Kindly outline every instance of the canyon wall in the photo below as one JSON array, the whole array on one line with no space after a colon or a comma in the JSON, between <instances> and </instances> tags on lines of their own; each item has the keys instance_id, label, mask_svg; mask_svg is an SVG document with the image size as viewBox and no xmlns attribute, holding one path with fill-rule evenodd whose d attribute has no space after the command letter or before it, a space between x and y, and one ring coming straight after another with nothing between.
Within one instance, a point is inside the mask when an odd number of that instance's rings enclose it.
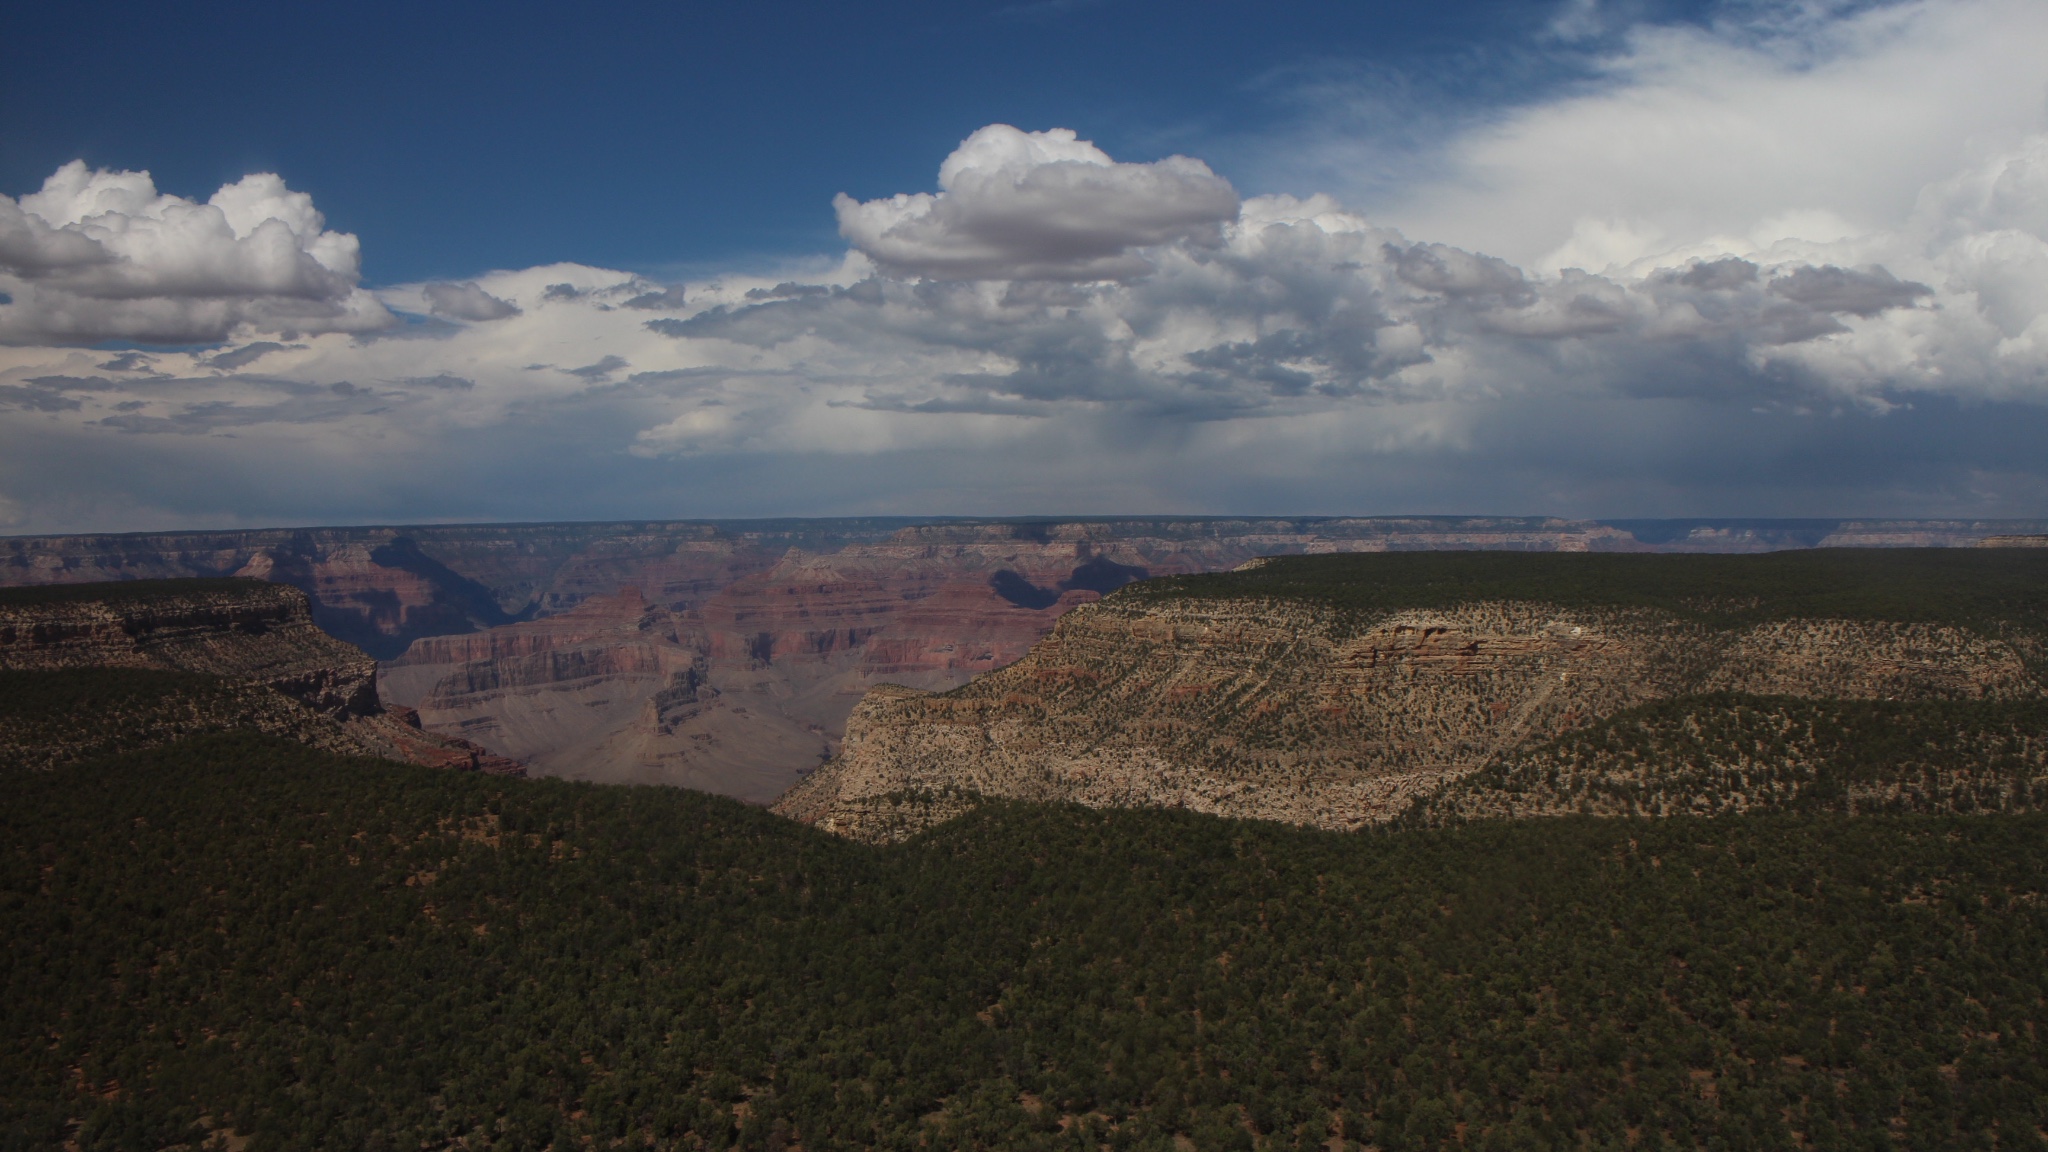
<instances>
[{"instance_id":1,"label":"canyon wall","mask_svg":"<svg viewBox=\"0 0 2048 1152\"><path fill-rule=\"evenodd\" d=\"M1139 577L1226 570L1256 556L1439 549L1596 552L1743 551L1839 544L1963 544L2042 531L2046 524L2004 521L1577 521L1548 518L1150 518L1053 521L864 519L323 528L0 539L0 585L38 585L146 578L244 575L302 589L315 624L383 660L385 702L418 710L426 729L472 741L542 772L595 780L676 783L767 802L835 751L854 703L880 682L943 690L1018 659L1068 611Z\"/></svg>"},{"instance_id":2,"label":"canyon wall","mask_svg":"<svg viewBox=\"0 0 2048 1152\"><path fill-rule=\"evenodd\" d=\"M19 671L104 667L172 669L240 680L274 690L338 721L378 711L375 661L356 648L334 639L314 625L307 596L291 587L249 580L193 580L98 588L65 589L61 595L0 595L0 668Z\"/></svg>"},{"instance_id":3,"label":"canyon wall","mask_svg":"<svg viewBox=\"0 0 2048 1152\"><path fill-rule=\"evenodd\" d=\"M2028 699L2042 696L2043 639L2037 632L1896 619L1794 618L1734 621L1648 607L1493 601L1367 612L1296 599L1124 596L1075 609L1023 660L944 694L891 685L871 691L850 716L841 754L777 802L777 811L860 839L897 839L988 796L1109 806L1163 806L1345 830L1388 819L1425 794L1508 753L1649 700L1728 691L1829 700Z\"/></svg>"},{"instance_id":4,"label":"canyon wall","mask_svg":"<svg viewBox=\"0 0 2048 1152\"><path fill-rule=\"evenodd\" d=\"M183 674L138 704L116 679L105 692L87 688L81 715L61 717L14 715L0 726L0 759L46 768L104 747L126 750L200 731L247 727L348 754L379 756L429 765L520 775L524 767L474 744L423 730L408 709L387 709L380 704L375 660L315 626L307 594L290 586L247 579L186 579L0 590L0 672L33 674L121 670ZM128 699L121 714L94 715L94 707L113 707L116 699ZM14 680L15 691L36 690L32 681Z\"/></svg>"}]
</instances>

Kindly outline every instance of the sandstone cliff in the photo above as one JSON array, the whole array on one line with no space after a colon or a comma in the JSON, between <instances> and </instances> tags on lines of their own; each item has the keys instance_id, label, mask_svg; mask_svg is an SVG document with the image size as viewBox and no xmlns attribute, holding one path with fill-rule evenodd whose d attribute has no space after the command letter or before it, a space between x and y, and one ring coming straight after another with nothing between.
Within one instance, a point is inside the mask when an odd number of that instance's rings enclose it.
<instances>
[{"instance_id":1,"label":"sandstone cliff","mask_svg":"<svg viewBox=\"0 0 2048 1152\"><path fill-rule=\"evenodd\" d=\"M1117 806L1164 806L1346 829L1394 817L1419 797L1512 751L1640 703L1688 694L1729 690L1821 699L2027 699L2041 695L2039 635L1934 620L1718 615L1658 607L1487 600L1378 611L1286 598L1124 595L1074 610L1022 661L947 693L878 687L853 711L841 755L781 798L778 812L870 840L897 838L986 796Z\"/></svg>"}]
</instances>

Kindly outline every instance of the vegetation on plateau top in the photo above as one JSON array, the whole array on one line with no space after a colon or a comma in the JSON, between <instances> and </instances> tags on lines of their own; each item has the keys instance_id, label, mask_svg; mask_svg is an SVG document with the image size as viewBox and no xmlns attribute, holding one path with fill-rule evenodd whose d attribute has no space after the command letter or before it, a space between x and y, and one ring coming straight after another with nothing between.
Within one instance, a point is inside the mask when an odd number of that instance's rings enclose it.
<instances>
[{"instance_id":1,"label":"vegetation on plateau top","mask_svg":"<svg viewBox=\"0 0 2048 1152\"><path fill-rule=\"evenodd\" d=\"M1118 595L1148 603L1183 598L1260 598L1305 600L1341 610L1384 612L1488 601L1527 601L1574 607L1647 608L1728 625L1794 618L1830 618L1981 625L1996 621L2021 622L2038 629L2048 624L2048 549L1862 549L1830 548L1738 555L1478 552L1389 552L1273 557L1242 571L1161 578L1129 586Z\"/></svg>"},{"instance_id":2,"label":"vegetation on plateau top","mask_svg":"<svg viewBox=\"0 0 2048 1152\"><path fill-rule=\"evenodd\" d=\"M126 605L145 603L152 600L202 596L247 595L253 592L274 592L278 586L266 581L247 578L223 577L106 581L84 583L32 585L0 588L0 607L16 607L93 602Z\"/></svg>"}]
</instances>

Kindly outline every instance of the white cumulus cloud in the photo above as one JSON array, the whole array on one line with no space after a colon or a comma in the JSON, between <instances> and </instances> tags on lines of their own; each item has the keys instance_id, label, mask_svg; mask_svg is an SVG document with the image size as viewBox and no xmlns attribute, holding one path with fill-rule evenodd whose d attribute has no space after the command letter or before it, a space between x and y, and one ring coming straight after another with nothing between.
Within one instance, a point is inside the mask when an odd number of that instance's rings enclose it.
<instances>
[{"instance_id":1,"label":"white cumulus cloud","mask_svg":"<svg viewBox=\"0 0 2048 1152\"><path fill-rule=\"evenodd\" d=\"M1753 16L1710 25L1640 26L1598 63L1595 80L1558 98L1507 109L1438 142L1424 173L1373 200L1374 216L1410 233L1493 254L1547 273L1572 265L1596 272L1705 245L1744 256L1785 240L1827 243L1900 226L1924 189L2039 132L2048 95L2048 6L2033 0L1895 0L1870 4L1767 4L1732 6ZM1325 174L1342 181L1344 140L1334 132L1287 147L1332 156Z\"/></svg>"},{"instance_id":2,"label":"white cumulus cloud","mask_svg":"<svg viewBox=\"0 0 2048 1152\"><path fill-rule=\"evenodd\" d=\"M275 174L254 174L220 189L204 204L159 192L147 172L95 170L76 160L53 173L39 191L16 199L0 196L0 289L11 301L0 307L0 339L12 343L87 343L113 338L169 343L213 342L241 331L365 331L392 323L391 315L359 286L360 254L356 236L329 231L308 195L290 190Z\"/></svg>"},{"instance_id":3,"label":"white cumulus cloud","mask_svg":"<svg viewBox=\"0 0 2048 1152\"><path fill-rule=\"evenodd\" d=\"M1236 215L1239 200L1231 187L1200 161L1177 155L1152 163L1119 163L1068 128L1029 133L998 123L976 131L942 162L937 193L903 194L862 203L842 194L835 199L841 233L855 247L891 271L936 279L1119 280L1143 275L1152 269L1141 250L1159 245L1214 237L1221 225Z\"/></svg>"}]
</instances>

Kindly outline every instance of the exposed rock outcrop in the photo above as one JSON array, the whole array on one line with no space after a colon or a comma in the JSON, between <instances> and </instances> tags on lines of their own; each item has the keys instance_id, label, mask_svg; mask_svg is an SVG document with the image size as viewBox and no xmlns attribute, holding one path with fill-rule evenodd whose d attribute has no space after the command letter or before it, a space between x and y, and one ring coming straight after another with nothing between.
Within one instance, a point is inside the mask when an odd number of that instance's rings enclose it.
<instances>
[{"instance_id":1,"label":"exposed rock outcrop","mask_svg":"<svg viewBox=\"0 0 2048 1152\"><path fill-rule=\"evenodd\" d=\"M1726 628L1647 609L1587 609L1526 602L1473 603L1438 609L1359 614L1285 600L1114 597L1069 613L1026 659L943 695L890 686L870 693L852 713L842 754L778 801L777 811L859 838L894 839L958 810L977 796L1070 801L1099 806L1163 806L1348 829L1395 816L1416 796L1513 749L1645 701L1721 688L1820 698L2023 698L2043 691L2009 642L1955 626L1859 620L1786 620Z\"/></svg>"},{"instance_id":2,"label":"exposed rock outcrop","mask_svg":"<svg viewBox=\"0 0 2048 1152\"><path fill-rule=\"evenodd\" d=\"M147 746L201 731L248 727L339 752L506 774L524 774L523 765L467 742L424 731L411 714L387 712L378 701L376 662L361 650L333 638L313 624L308 596L294 587L250 579L127 582L0 591L0 671L19 674L124 670L181 674L137 683L112 679L106 691L85 683L86 700L123 701L121 715L17 716L0 724L0 746L9 762L44 768L89 754Z\"/></svg>"}]
</instances>

